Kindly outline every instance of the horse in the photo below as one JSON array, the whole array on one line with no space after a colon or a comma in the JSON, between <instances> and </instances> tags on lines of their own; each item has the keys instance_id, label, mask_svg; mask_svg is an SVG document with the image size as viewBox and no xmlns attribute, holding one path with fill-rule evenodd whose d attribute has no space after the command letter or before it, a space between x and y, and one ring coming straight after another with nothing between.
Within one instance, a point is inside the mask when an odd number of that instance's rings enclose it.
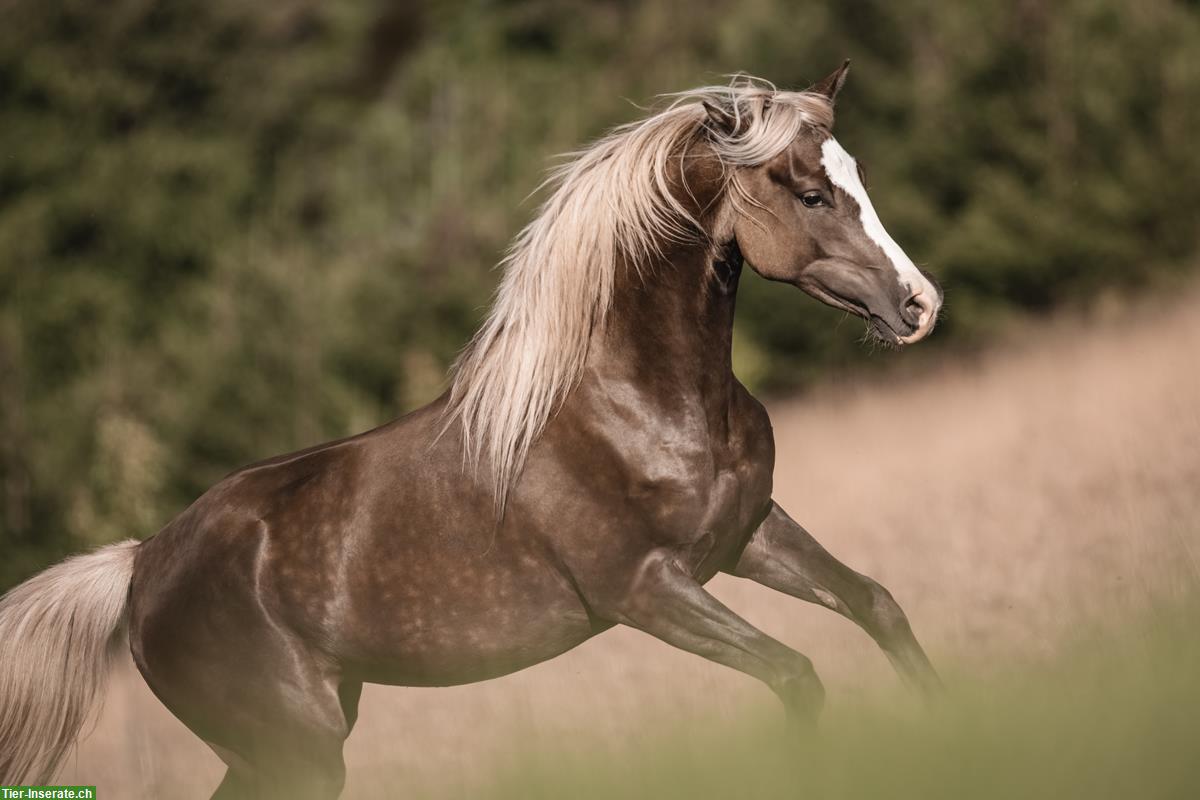
<instances>
[{"instance_id":1,"label":"horse","mask_svg":"<svg viewBox=\"0 0 1200 800\"><path fill-rule=\"evenodd\" d=\"M862 166L833 138L834 105L849 63L805 91L786 91L752 78L673 95L643 119L616 128L552 173L549 196L503 258L503 276L489 314L454 365L449 390L432 403L373 430L250 465L221 480L156 534L67 559L13 589L0 602L0 636L11 656L0 665L0 783L47 782L100 696L109 659L127 643L139 672L158 699L228 766L213 797L337 797L344 784L343 743L354 727L363 683L443 687L490 679L551 658L616 625L625 625L762 681L781 699L791 725L810 730L825 694L808 658L755 628L705 590L704 584L721 571L830 608L864 628L909 683L932 693L940 682L901 608L885 587L839 562L771 499L774 446L769 416L731 371L734 304L743 265L865 320L870 335L897 348L924 339L935 326L944 295L933 278L915 265L885 230L865 191Z\"/></svg>"}]
</instances>

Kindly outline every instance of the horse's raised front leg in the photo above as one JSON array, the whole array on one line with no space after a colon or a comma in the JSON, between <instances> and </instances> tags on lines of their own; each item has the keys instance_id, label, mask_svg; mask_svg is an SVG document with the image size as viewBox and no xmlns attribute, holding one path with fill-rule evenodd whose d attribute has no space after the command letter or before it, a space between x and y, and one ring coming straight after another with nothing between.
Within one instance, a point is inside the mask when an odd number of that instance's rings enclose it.
<instances>
[{"instance_id":1,"label":"horse's raised front leg","mask_svg":"<svg viewBox=\"0 0 1200 800\"><path fill-rule=\"evenodd\" d=\"M654 552L643 562L632 584L621 595L596 610L612 621L640 629L674 646L753 676L767 684L784 703L791 721L803 728L814 723L824 700L824 690L808 658L753 627L713 597L666 552Z\"/></svg>"},{"instance_id":2,"label":"horse's raised front leg","mask_svg":"<svg viewBox=\"0 0 1200 800\"><path fill-rule=\"evenodd\" d=\"M880 645L902 677L921 690L932 693L941 687L940 680L914 635L905 614L889 592L877 582L847 567L831 555L804 529L773 502L770 513L753 535L740 559L730 572L801 599L829 607L858 624Z\"/></svg>"}]
</instances>

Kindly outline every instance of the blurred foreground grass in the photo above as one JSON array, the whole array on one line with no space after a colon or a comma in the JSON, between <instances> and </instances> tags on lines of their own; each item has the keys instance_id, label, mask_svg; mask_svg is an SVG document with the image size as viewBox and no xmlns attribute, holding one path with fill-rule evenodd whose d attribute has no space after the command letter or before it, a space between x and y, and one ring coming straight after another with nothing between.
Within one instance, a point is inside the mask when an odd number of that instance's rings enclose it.
<instances>
[{"instance_id":1,"label":"blurred foreground grass","mask_svg":"<svg viewBox=\"0 0 1200 800\"><path fill-rule=\"evenodd\" d=\"M726 798L751 797L888 798L1188 798L1200 796L1200 641L1195 625L1200 604L1194 601L1159 609L1115 633L1089 632L1054 661L985 677L950 673L946 697L927 709L903 701L862 698L828 707L814 740L802 743L787 739L779 717L750 716L700 733L662 727L619 747L617 755L584 755L585 747L523 755L480 784L479 796L498 798Z\"/></svg>"}]
</instances>

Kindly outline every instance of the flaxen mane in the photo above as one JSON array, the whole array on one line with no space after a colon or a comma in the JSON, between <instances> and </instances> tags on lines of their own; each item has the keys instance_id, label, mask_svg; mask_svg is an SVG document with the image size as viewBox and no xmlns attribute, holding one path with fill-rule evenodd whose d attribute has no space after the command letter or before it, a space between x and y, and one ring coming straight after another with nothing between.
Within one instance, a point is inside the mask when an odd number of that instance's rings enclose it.
<instances>
[{"instance_id":1,"label":"flaxen mane","mask_svg":"<svg viewBox=\"0 0 1200 800\"><path fill-rule=\"evenodd\" d=\"M702 238L701 226L669 189L668 168L671 158L682 158L703 131L725 170L725 197L748 200L737 179L737 167L759 165L783 151L805 125L832 128L832 108L827 98L815 93L779 91L763 81L740 79L730 86L700 88L672 96L668 106L643 120L619 127L554 171L546 182L554 192L514 241L503 261L504 275L487 319L455 364L446 424L460 420L467 465L474 470L485 463L499 512L532 444L582 373L593 333L602 325L611 302L618 265L626 262L641 270L668 242ZM707 125L706 102L737 120L732 135Z\"/></svg>"}]
</instances>

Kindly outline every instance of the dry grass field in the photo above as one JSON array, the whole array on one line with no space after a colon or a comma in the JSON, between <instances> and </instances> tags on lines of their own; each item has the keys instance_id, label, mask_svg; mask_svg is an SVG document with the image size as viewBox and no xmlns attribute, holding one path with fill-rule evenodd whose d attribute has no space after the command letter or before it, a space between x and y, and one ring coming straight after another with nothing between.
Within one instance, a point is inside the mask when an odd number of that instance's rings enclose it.
<instances>
[{"instance_id":1,"label":"dry grass field","mask_svg":"<svg viewBox=\"0 0 1200 800\"><path fill-rule=\"evenodd\" d=\"M1186 596L1200 578L1200 293L1191 290L1167 302L1145 302L1082 319L1040 323L976 358L934 363L901 353L886 375L848 382L772 407L777 441L776 498L837 556L887 585L908 612L915 630L952 685L1053 661L1080 631L1120 626L1155 602ZM775 715L771 694L744 676L671 649L636 632L618 628L551 662L486 684L439 690L367 687L359 725L348 743L349 798L486 796L495 774L518 764L522 753L586 748L593 755L637 753L664 721L688 721L697 738L753 714ZM102 718L64 770L63 782L98 784L105 798L207 797L222 772L218 760L164 710L126 666L114 680ZM834 614L723 576L710 585L715 593L754 623L811 656L830 691L826 720L867 696L901 696L903 689L871 641Z\"/></svg>"}]
</instances>

